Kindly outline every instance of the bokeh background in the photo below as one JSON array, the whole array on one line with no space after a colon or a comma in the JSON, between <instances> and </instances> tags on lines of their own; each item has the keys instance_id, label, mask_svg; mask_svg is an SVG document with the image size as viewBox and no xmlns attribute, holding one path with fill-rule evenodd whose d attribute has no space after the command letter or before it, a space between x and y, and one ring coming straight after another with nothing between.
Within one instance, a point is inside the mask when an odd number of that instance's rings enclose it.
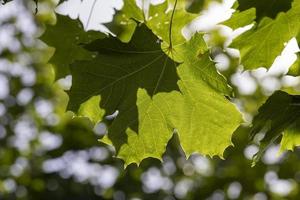
<instances>
[{"instance_id":1,"label":"bokeh background","mask_svg":"<svg viewBox=\"0 0 300 200\"><path fill-rule=\"evenodd\" d=\"M300 199L300 153L298 149L293 152L278 153L279 148L278 141L268 148L260 162L251 168L252 157L258 150L258 142L264 133L258 134L253 143L249 141L249 125L259 106L276 90L282 89L294 93L300 92L300 78L287 75L289 68L295 64L299 50L296 38L287 41L285 50L276 58L269 72L263 68L251 71L243 71L243 66L239 65L239 51L227 47L233 39L251 28L251 24L235 30L221 24L234 13L235 0L187 0L187 9L195 13L199 13L199 17L183 29L182 33L187 39L196 31L206 32L204 37L211 50L211 54L220 73L224 74L234 90L236 96L232 100L244 114L245 123L233 134L234 147L227 148L224 155L225 159L204 157L196 153L187 159L181 149L175 135L169 143L162 162L151 158L144 160L140 166L131 165L125 169L121 160L114 158L114 149L97 141L103 133L103 125L99 124L94 128L88 119L76 117L70 112L65 112L68 99L65 92L71 87L71 75L55 82L53 66L47 62L53 53L52 49L37 38L43 34L46 25L55 24L56 12L81 21L85 30L95 30L110 34L114 34L107 24L111 22L115 13L122 8L123 0L97 0L93 13L90 8L95 0L69 0L58 6L58 1L40 0L38 4L38 11L35 15L36 4L32 0L14 0L0 6L0 200L51 200L56 199L89 200L96 199L133 200L156 199L160 200L191 199L210 199L214 200L233 199L251 199L256 200L279 199ZM145 9L149 3L158 4L164 0L147 1Z\"/></svg>"}]
</instances>

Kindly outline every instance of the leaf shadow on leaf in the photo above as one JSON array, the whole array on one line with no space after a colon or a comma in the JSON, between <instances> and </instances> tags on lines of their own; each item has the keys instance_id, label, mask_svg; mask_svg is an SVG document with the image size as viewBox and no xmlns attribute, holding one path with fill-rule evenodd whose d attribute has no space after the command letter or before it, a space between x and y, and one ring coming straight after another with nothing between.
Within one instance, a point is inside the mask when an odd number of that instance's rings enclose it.
<instances>
[{"instance_id":1,"label":"leaf shadow on leaf","mask_svg":"<svg viewBox=\"0 0 300 200\"><path fill-rule=\"evenodd\" d=\"M89 31L85 32L82 23L78 20L74 20L66 16L61 15L57 13L57 21L55 25L47 25L45 31L40 39L48 45L56 49L49 62L54 65L55 75L56 80L64 77L70 74L69 66L76 60L89 60L93 58L94 54L93 52L90 52L83 48L84 45L89 43L96 39L101 39L105 38L105 34L99 32L93 31Z\"/></svg>"},{"instance_id":2,"label":"leaf shadow on leaf","mask_svg":"<svg viewBox=\"0 0 300 200\"><path fill-rule=\"evenodd\" d=\"M118 151L121 146L127 143L127 136L126 131L130 129L138 134L140 126L139 121L139 109L145 109L142 111L146 113L149 106L147 100L148 98L144 96L138 96L138 89L145 89L148 96L153 97L157 94L162 92L167 93L173 91L179 91L177 83L179 79L176 70L177 64L162 51L159 39L143 24L139 24L132 38L129 43L123 43L118 39L113 37L97 40L86 46L87 50L96 52L97 56L92 60L86 61L78 61L71 65L71 69L73 77L73 84L69 93L70 99L68 109L76 112L81 104L93 96L101 95L100 107L105 110L105 115L110 115L118 110L119 114L114 120L110 121L108 133L108 137ZM138 98L141 105L137 106ZM147 105L142 105L146 101Z\"/></svg>"}]
</instances>

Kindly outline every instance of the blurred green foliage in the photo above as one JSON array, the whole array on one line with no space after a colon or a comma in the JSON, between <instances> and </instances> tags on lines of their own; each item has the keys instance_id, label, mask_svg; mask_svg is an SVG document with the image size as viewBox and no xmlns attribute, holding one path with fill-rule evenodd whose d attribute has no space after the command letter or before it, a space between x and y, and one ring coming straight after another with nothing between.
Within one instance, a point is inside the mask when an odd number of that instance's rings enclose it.
<instances>
[{"instance_id":1,"label":"blurred green foliage","mask_svg":"<svg viewBox=\"0 0 300 200\"><path fill-rule=\"evenodd\" d=\"M257 163L256 167L251 167L252 157L258 149L258 137L253 142L249 142L249 134L250 130L246 124L237 129L232 138L234 146L229 147L225 152L225 159L204 157L200 155L193 155L187 159L180 147L177 135L172 138L163 157L163 162L150 158L143 161L139 167L131 165L124 169L122 161L113 157L114 149L98 142L99 136L93 125L88 119L81 117L74 117L72 113L65 113L68 98L59 81L54 83L55 78L53 66L47 64L52 52L36 38L46 24L53 21L55 3L46 0L39 3L39 8L48 8L40 11L35 16L31 4L26 1L19 1L13 6L27 14L18 16L25 19L29 19L35 31L28 33L15 25L15 20L19 20L16 10L6 20L0 19L0 29L9 23L17 33L12 36L21 44L18 49L3 48L0 52L0 78L8 81L9 94L0 99L0 199L9 200L35 200L70 199L75 200L98 199L132 200L143 199L160 199L164 200L183 199L189 200L196 199L251 199L255 200L274 199L300 199L300 193L300 153L297 148L293 153L287 152L282 156L276 157L277 141L262 157L262 161ZM229 60L228 68L222 72L233 87L236 102L246 114L245 118L251 118L266 99L267 95L259 83L253 95L242 94L232 82L231 78L238 69L238 59L223 50L225 39L218 30L210 31L212 48L211 53L214 58L221 54L225 54ZM206 1L193 1L187 11L197 13L202 9ZM286 87L286 90L296 91L295 89ZM11 1L4 6L10 6Z\"/></svg>"}]
</instances>

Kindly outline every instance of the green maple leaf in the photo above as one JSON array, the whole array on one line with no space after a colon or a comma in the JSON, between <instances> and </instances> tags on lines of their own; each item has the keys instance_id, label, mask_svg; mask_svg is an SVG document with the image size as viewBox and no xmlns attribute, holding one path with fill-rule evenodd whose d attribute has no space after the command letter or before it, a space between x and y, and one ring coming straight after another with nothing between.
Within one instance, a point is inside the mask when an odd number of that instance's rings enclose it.
<instances>
[{"instance_id":1,"label":"green maple leaf","mask_svg":"<svg viewBox=\"0 0 300 200\"><path fill-rule=\"evenodd\" d=\"M85 32L81 23L77 20L73 20L66 16L57 15L57 21L55 25L48 25L45 30L44 34L40 38L41 40L51 47L55 48L55 51L49 62L53 64L56 74L56 79L62 78L71 73L70 72L69 65L76 60L85 60L92 59L95 54L86 50L82 46L82 44L86 44L96 39L105 37L105 35L99 32L91 31Z\"/></svg>"},{"instance_id":2,"label":"green maple leaf","mask_svg":"<svg viewBox=\"0 0 300 200\"><path fill-rule=\"evenodd\" d=\"M108 138L116 148L118 152L118 156L124 159L128 163L135 162L139 162L144 158L155 155L159 158L164 151L166 145L172 134L172 127L164 120L167 110L161 111L168 108L161 100L157 102L156 99L160 99L157 93L167 93L173 91L179 90L177 85L178 77L176 70L176 64L162 51L157 37L148 29L143 25L137 28L135 33L129 43L123 43L115 38L110 38L98 40L87 46L88 50L98 51L97 57L90 61L78 61L72 66L73 84L70 93L69 109L76 111L82 103L94 96L101 95L100 107L105 110L106 115L113 114L117 109L120 113L110 126ZM156 128L157 133L152 133L151 126L147 123L152 123ZM136 156L132 149L139 153ZM85 109L81 107L81 114ZM99 117L103 114L99 112ZM159 138L157 134L162 134Z\"/></svg>"},{"instance_id":3,"label":"green maple leaf","mask_svg":"<svg viewBox=\"0 0 300 200\"><path fill-rule=\"evenodd\" d=\"M285 92L281 91L276 91L273 95L269 97L265 104L262 105L259 109L259 113L255 117L253 121L253 126L251 132L252 138L261 131L266 131L264 138L260 141L260 150L254 158L254 162L258 161L265 151L270 144L273 144L276 139L283 134L283 138L281 142L281 150L289 149L293 149L297 145L299 145L300 137L299 121L300 117L300 96L296 95L291 95Z\"/></svg>"},{"instance_id":4,"label":"green maple leaf","mask_svg":"<svg viewBox=\"0 0 300 200\"><path fill-rule=\"evenodd\" d=\"M297 36L299 32L300 24L300 0L295 0L293 4L291 9L285 13L281 13L277 15L276 19L273 19L265 17L261 20L257 27L254 28L238 37L232 44L231 46L240 50L241 54L241 63L244 65L245 69L254 69L260 67L264 67L269 68L273 63L275 58L280 54L284 47L284 43L289 41L293 37Z\"/></svg>"},{"instance_id":5,"label":"green maple leaf","mask_svg":"<svg viewBox=\"0 0 300 200\"><path fill-rule=\"evenodd\" d=\"M124 159L126 165L133 163L139 163L148 156L160 159L165 150L167 144L175 132L177 132L184 150L188 156L195 151L210 156L217 155L221 156L226 147L231 145L231 135L241 122L241 116L235 107L223 96L231 91L224 78L218 73L209 57L205 44L200 34L195 35L192 40L176 51L165 55L166 50L162 50L157 37L143 24L137 27L130 43L123 43L116 38L108 38L93 42L86 47L92 51L97 51L97 57L92 60L75 62L72 66L73 84L69 94L70 100L68 108L76 112L79 110L79 115L89 116L93 122L98 122L102 116L109 115L118 110L118 114L115 119L108 121L108 134L101 140L116 147L117 157ZM176 54L176 60L172 59L172 54ZM92 106L97 106L93 111ZM179 60L182 64L178 65Z\"/></svg>"}]
</instances>

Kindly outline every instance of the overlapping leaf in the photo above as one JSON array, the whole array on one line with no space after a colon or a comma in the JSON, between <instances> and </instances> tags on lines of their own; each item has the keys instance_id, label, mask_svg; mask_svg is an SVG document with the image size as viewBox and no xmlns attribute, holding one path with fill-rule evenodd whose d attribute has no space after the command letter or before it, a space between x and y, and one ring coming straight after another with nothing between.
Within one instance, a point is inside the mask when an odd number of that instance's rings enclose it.
<instances>
[{"instance_id":1,"label":"overlapping leaf","mask_svg":"<svg viewBox=\"0 0 300 200\"><path fill-rule=\"evenodd\" d=\"M289 41L293 37L297 36L299 32L300 24L300 0L295 0L292 5L292 8L285 13L279 13L275 19L265 17L259 22L258 26L242 35L235 40L231 46L240 50L241 54L241 62L246 69L254 69L260 67L270 67L276 57L280 54L284 47L284 43Z\"/></svg>"},{"instance_id":2,"label":"overlapping leaf","mask_svg":"<svg viewBox=\"0 0 300 200\"><path fill-rule=\"evenodd\" d=\"M166 43L169 44L170 22L171 17L172 13L172 9L170 9L174 4L175 0L166 1L160 4L156 5L150 4L149 9L147 13L138 7L135 0L126 0L122 9L115 17L112 29L117 34L119 38L124 41L128 41L134 31L136 24L134 20L147 23L146 24L153 32L156 35ZM183 43L185 40L182 34L183 27L193 20L198 15L186 12L185 7L185 0L178 0L175 12L173 17L172 34L172 42L174 45Z\"/></svg>"},{"instance_id":3,"label":"overlapping leaf","mask_svg":"<svg viewBox=\"0 0 300 200\"><path fill-rule=\"evenodd\" d=\"M283 133L283 137L281 143L281 150L289 149L290 150L294 148L295 146L300 145L300 129L299 125L300 115L300 96L295 95L291 95L287 93L281 91L277 91L267 100L265 104L260 107L258 115L253 119L252 138L261 131L266 131L265 136L261 142L260 149L255 159L256 162L261 156L264 152L267 147L271 144Z\"/></svg>"},{"instance_id":4,"label":"overlapping leaf","mask_svg":"<svg viewBox=\"0 0 300 200\"><path fill-rule=\"evenodd\" d=\"M47 25L45 32L40 39L48 45L56 49L55 50L54 54L49 62L53 64L55 68L56 75L56 79L64 77L70 73L69 65L76 60L84 60L93 58L94 53L88 51L81 46L82 44L86 44L96 39L106 36L98 32L93 31L85 32L81 24L78 20L73 20L68 17L60 15L57 15L57 23L54 25Z\"/></svg>"},{"instance_id":5,"label":"overlapping leaf","mask_svg":"<svg viewBox=\"0 0 300 200\"><path fill-rule=\"evenodd\" d=\"M253 23L253 22L256 17L256 13L254 8L250 8L250 9L243 11L241 11L241 12L237 10L231 17L230 19L222 23L224 25L231 27L232 29L236 29L250 24Z\"/></svg>"},{"instance_id":6,"label":"overlapping leaf","mask_svg":"<svg viewBox=\"0 0 300 200\"><path fill-rule=\"evenodd\" d=\"M102 116L104 110L107 116L118 110L119 114L109 125L108 134L103 141L115 145L117 152L117 156L123 159L127 165L131 163L140 163L144 158L153 157L160 159L168 142L173 135L174 129L178 133L182 146L187 155L197 152L207 155L222 155L225 148L231 144L231 135L241 122L241 116L235 107L223 95L231 92L225 80L216 70L210 59L204 42L201 35L197 34L192 40L176 52L166 55L158 42L158 38L144 25L140 25L136 29L130 43L122 43L116 38L108 38L96 41L87 46L88 50L97 51L97 57L89 61L78 61L72 65L73 84L70 93L69 109L91 116L93 120L97 121L97 115L94 111L90 114L90 105L94 105L99 101L100 110L98 116ZM172 58L172 54L176 54L177 61L184 62L179 65Z\"/></svg>"}]
</instances>

